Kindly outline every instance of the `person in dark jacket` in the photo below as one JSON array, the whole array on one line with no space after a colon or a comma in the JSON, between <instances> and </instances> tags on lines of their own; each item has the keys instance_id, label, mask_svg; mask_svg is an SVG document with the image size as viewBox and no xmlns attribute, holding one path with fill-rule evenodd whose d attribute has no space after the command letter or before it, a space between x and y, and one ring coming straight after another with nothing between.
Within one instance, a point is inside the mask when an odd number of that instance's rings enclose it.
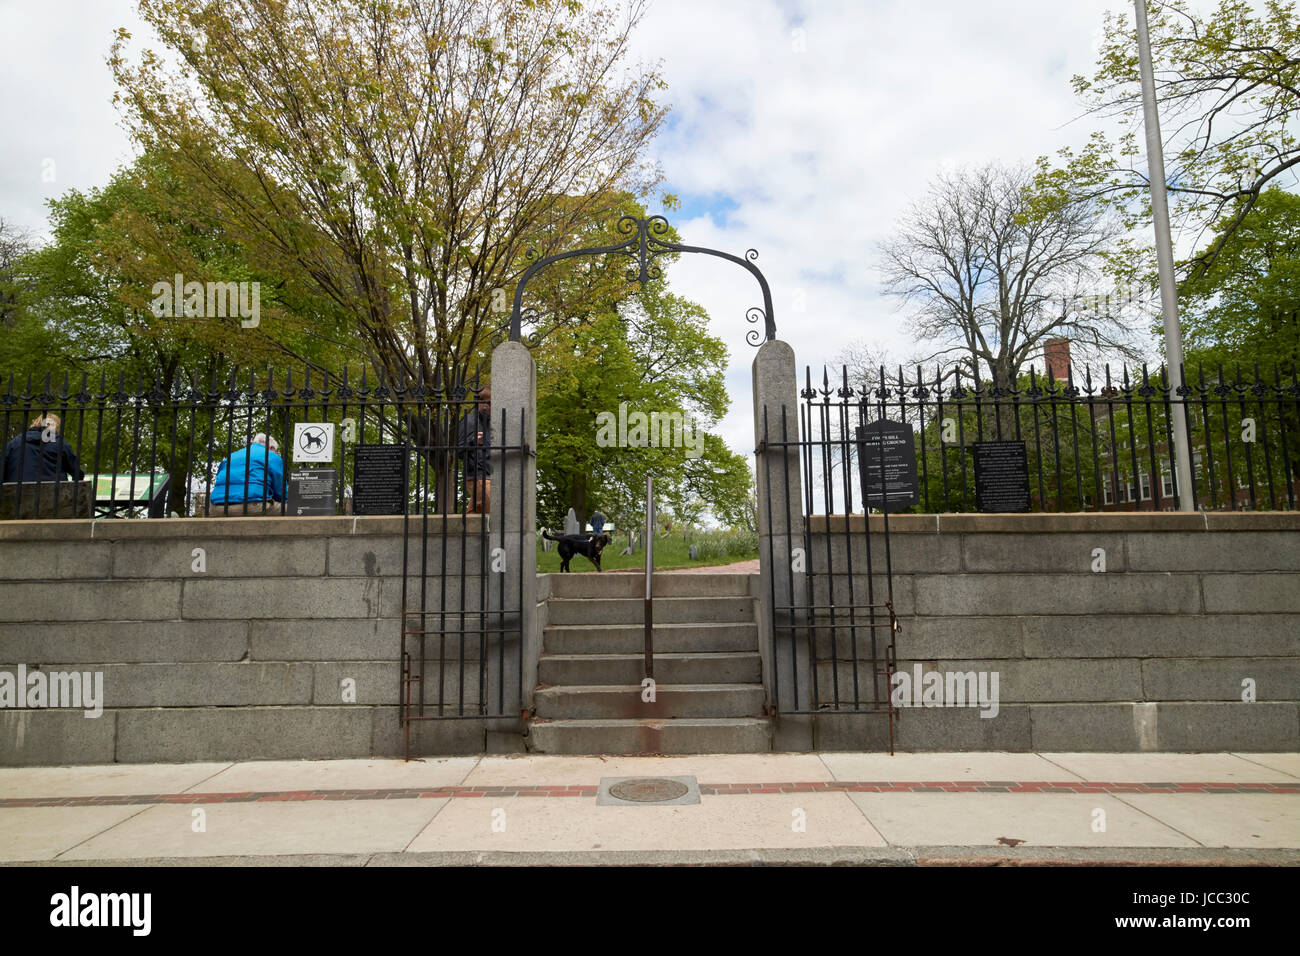
<instances>
[{"instance_id":1,"label":"person in dark jacket","mask_svg":"<svg viewBox=\"0 0 1300 956\"><path fill-rule=\"evenodd\" d=\"M50 482L63 480L65 476L79 482L86 477L74 451L60 435L61 421L57 415L51 413L35 417L24 434L15 437L5 446L3 464L3 482Z\"/></svg>"},{"instance_id":2,"label":"person in dark jacket","mask_svg":"<svg viewBox=\"0 0 1300 956\"><path fill-rule=\"evenodd\" d=\"M468 513L487 514L489 509L491 468L489 458L489 450L491 446L491 387L484 387L479 394L478 405L461 421L458 432L458 445L464 466Z\"/></svg>"},{"instance_id":3,"label":"person in dark jacket","mask_svg":"<svg viewBox=\"0 0 1300 956\"><path fill-rule=\"evenodd\" d=\"M590 516L590 524L593 534L597 536L602 535L606 520L605 516L597 510Z\"/></svg>"},{"instance_id":4,"label":"person in dark jacket","mask_svg":"<svg viewBox=\"0 0 1300 956\"><path fill-rule=\"evenodd\" d=\"M233 452L220 466L212 488L211 505L222 506L222 512L213 509L213 513L231 516L269 514L274 512L270 502L283 502L285 495L284 462L278 453L278 444L274 438L258 433L248 447Z\"/></svg>"}]
</instances>

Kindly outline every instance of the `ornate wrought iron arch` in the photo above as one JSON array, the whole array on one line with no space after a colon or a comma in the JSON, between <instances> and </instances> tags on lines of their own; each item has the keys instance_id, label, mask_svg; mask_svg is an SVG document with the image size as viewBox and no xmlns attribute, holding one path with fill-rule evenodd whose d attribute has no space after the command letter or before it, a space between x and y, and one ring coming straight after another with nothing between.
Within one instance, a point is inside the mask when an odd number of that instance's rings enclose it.
<instances>
[{"instance_id":1,"label":"ornate wrought iron arch","mask_svg":"<svg viewBox=\"0 0 1300 956\"><path fill-rule=\"evenodd\" d=\"M522 308L524 291L528 283L540 270L553 263L578 256L625 255L636 262L627 269L627 280L642 283L662 276L661 270L654 260L665 252L700 253L728 260L745 268L758 280L763 296L763 307L750 307L746 314L747 321L754 324L763 319L765 336L757 328L748 330L745 337L748 345L757 346L765 339L769 341L776 339L774 315L770 289L766 279L753 261L759 256L755 249L748 249L743 257L710 248L672 243L663 238L670 226L665 217L656 215L648 218L622 217L616 225L617 232L630 236L626 241L608 246L577 249L542 258L529 266L516 285L509 335L509 341L520 341L523 318L536 319L538 310Z\"/></svg>"}]
</instances>

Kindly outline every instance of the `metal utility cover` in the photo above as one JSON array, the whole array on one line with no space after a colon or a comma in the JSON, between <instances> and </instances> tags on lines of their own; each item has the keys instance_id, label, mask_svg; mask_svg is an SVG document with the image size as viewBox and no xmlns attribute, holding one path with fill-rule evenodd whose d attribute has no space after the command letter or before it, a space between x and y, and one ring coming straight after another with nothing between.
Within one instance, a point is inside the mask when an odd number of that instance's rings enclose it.
<instances>
[{"instance_id":1,"label":"metal utility cover","mask_svg":"<svg viewBox=\"0 0 1300 956\"><path fill-rule=\"evenodd\" d=\"M609 777L601 778L597 796L597 805L610 806L656 806L700 804L700 794L695 776L657 777L643 777Z\"/></svg>"}]
</instances>

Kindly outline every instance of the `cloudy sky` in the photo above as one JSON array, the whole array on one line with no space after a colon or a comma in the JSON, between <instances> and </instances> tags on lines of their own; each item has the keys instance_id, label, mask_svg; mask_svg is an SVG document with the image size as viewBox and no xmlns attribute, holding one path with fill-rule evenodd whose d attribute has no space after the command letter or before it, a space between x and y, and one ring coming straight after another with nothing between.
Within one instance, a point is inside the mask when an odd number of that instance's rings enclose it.
<instances>
[{"instance_id":1,"label":"cloudy sky","mask_svg":"<svg viewBox=\"0 0 1300 956\"><path fill-rule=\"evenodd\" d=\"M876 245L945 165L1027 161L1085 140L1091 129L1069 87L1072 74L1091 74L1104 9L1132 9L1124 0L808 0L655 0L634 45L638 58L663 61L673 114L656 147L670 190L682 198L682 209L669 215L686 242L740 253L753 246L773 290L778 334L793 345L800 362L819 366L856 341L905 356L911 350L901 312L880 295ZM146 37L130 0L0 0L0 35L7 39L0 77L0 216L41 234L46 226L44 202L68 189L100 186L132 154L111 102L112 80L104 61L116 26ZM720 260L696 256L678 262L669 273L674 290L703 304L732 355L728 378L733 404L721 431L732 448L748 455L753 449L745 311L762 300L749 273Z\"/></svg>"}]
</instances>

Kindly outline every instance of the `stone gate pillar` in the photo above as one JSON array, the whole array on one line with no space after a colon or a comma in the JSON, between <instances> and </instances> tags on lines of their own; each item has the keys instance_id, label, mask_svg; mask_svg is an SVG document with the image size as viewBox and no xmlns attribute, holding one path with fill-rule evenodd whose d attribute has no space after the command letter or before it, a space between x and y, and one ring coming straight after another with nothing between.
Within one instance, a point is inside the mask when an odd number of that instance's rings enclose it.
<instances>
[{"instance_id":1,"label":"stone gate pillar","mask_svg":"<svg viewBox=\"0 0 1300 956\"><path fill-rule=\"evenodd\" d=\"M800 434L797 375L793 349L786 341L769 340L760 347L752 365L756 449L757 509L760 561L760 647L767 701L782 711L794 710L796 693L799 710L810 709L812 684L809 669L808 631L802 619L788 608L806 604L807 574L799 569L797 550L805 547L801 462L797 447L773 444L783 442L798 443ZM796 751L813 748L811 716L782 716L775 726L774 749Z\"/></svg>"},{"instance_id":2,"label":"stone gate pillar","mask_svg":"<svg viewBox=\"0 0 1300 956\"><path fill-rule=\"evenodd\" d=\"M522 638L522 686L515 686L516 672L508 660L505 693L507 701L518 698L524 711L532 708L541 636L536 613L536 366L531 355L522 343L508 341L494 348L491 359L492 433L489 548L503 550L488 566L489 607L506 610L507 626L518 614ZM513 640L506 643L506 655L519 653Z\"/></svg>"}]
</instances>

